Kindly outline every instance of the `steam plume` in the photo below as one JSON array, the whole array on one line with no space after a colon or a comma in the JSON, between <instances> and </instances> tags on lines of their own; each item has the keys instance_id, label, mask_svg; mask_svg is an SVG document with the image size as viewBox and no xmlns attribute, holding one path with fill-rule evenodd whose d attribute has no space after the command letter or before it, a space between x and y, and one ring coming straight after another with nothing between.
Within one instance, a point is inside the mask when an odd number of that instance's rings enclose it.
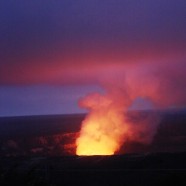
<instances>
[{"instance_id":1,"label":"steam plume","mask_svg":"<svg viewBox=\"0 0 186 186\"><path fill-rule=\"evenodd\" d=\"M138 123L130 122L132 121L131 117L128 117L127 110L131 103L131 99L123 88L117 87L112 88L114 89L110 89L108 93L103 94L94 93L89 95L80 101L80 105L88 109L89 113L83 122L79 137L76 142L77 146L77 155L111 155L118 151L125 140L129 139L132 140L136 140L143 143L149 143L152 139L155 133L156 124L152 124L148 125L149 118L145 120L143 120Z\"/></svg>"},{"instance_id":2,"label":"steam plume","mask_svg":"<svg viewBox=\"0 0 186 186\"><path fill-rule=\"evenodd\" d=\"M128 110L138 96L146 99L150 99L155 108L166 107L173 105L180 105L185 102L184 92L182 84L176 86L175 82L180 82L179 78L183 75L182 71L178 72L176 69L182 69L178 68L174 68L174 65L159 65L155 68L146 66L146 70L140 70L141 66L132 71L125 73L125 77L121 78L122 80L116 82L113 76L106 84L107 93L103 94L93 93L80 100L80 106L88 109L90 111L82 124L80 135L77 139L76 142L77 147L76 152L77 155L110 155L116 153L127 139L128 140L135 141L146 144L151 143L156 132L159 121L159 117L156 113L148 112L144 115L140 115L140 113L133 115L128 114ZM175 86L177 88L177 96L172 96L172 91ZM175 81L171 81L173 76ZM182 66L182 63L178 64Z\"/></svg>"}]
</instances>

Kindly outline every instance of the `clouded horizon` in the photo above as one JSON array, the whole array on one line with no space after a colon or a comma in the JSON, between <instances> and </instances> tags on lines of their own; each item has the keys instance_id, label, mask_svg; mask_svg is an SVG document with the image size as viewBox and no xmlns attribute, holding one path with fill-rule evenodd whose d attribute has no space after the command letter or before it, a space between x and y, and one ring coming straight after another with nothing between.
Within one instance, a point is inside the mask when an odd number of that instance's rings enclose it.
<instances>
[{"instance_id":1,"label":"clouded horizon","mask_svg":"<svg viewBox=\"0 0 186 186\"><path fill-rule=\"evenodd\" d=\"M5 106L7 108L6 115L13 115L10 113L21 115L25 108L27 114L46 113L50 113L50 111L45 109L45 101L42 102L42 108L34 110L29 108L33 100L35 100L35 109L39 103L39 95L33 94L33 98L29 97L25 102L24 109L19 109L19 105L14 104L17 98L8 94L10 87L14 87L15 94L19 95L19 90L25 87L30 87L30 93L35 91L31 87L38 86L40 90L46 90L44 86L51 86L56 87L55 91L56 93L61 86L63 90L68 89L68 85L81 87L82 96L87 93L91 86L99 86L106 83L122 81L130 85L131 92L137 91L141 93L136 97L148 97L159 104L164 99L165 105L174 106L185 106L186 102L186 90L185 86L186 70L186 2L183 0L154 0L150 1L146 0L141 1L137 0L110 0L104 1L92 0L88 1L82 0L75 1L71 0L58 1L40 0L27 2L22 0L16 1L11 0L7 1L4 0L0 2L0 24L0 86L1 90L0 103L0 115L5 115ZM64 107L70 114L73 110L77 111L74 106L67 106L62 104L61 109L64 114ZM51 98L52 112L55 113L55 99ZM75 103L78 103L79 94L76 88L70 92L78 95ZM50 97L55 97L57 95L51 91ZM138 87L144 85L143 91ZM26 93L19 96L27 96ZM94 90L99 91L99 87ZM71 102L75 100L71 97ZM65 99L60 97L58 93L58 98ZM149 88L151 83L153 86Z\"/></svg>"}]
</instances>

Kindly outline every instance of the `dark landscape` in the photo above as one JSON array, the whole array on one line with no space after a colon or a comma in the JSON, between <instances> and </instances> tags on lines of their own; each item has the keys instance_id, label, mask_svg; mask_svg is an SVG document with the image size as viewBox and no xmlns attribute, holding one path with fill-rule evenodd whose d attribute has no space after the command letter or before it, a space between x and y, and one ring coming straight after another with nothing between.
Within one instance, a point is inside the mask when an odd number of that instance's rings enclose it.
<instances>
[{"instance_id":1,"label":"dark landscape","mask_svg":"<svg viewBox=\"0 0 186 186\"><path fill-rule=\"evenodd\" d=\"M136 142L129 142L124 145L116 155L112 156L75 156L75 140L78 135L81 123L85 116L84 114L46 116L4 117L0 118L0 148L0 185L4 186L15 185L35 185L33 186L49 185L53 186L58 185L120 185L164 185L168 184L181 185L186 185L186 163L185 159L186 155L186 110L181 110L177 111L173 110L171 111L164 111L160 113L161 117L160 123L156 134L152 143L148 145L141 144ZM144 114L151 111L143 111Z\"/></svg>"},{"instance_id":2,"label":"dark landscape","mask_svg":"<svg viewBox=\"0 0 186 186\"><path fill-rule=\"evenodd\" d=\"M30 1L20 0L0 0L0 186L126 186L162 186L167 185L186 186L186 26L186 0L104 0L34 0Z\"/></svg>"}]
</instances>

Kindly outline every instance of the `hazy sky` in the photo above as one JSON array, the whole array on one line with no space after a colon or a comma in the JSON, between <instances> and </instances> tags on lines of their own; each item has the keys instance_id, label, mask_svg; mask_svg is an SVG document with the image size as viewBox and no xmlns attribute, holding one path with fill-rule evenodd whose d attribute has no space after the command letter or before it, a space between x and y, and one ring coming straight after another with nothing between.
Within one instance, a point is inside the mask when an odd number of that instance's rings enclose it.
<instances>
[{"instance_id":1,"label":"hazy sky","mask_svg":"<svg viewBox=\"0 0 186 186\"><path fill-rule=\"evenodd\" d=\"M65 0L34 0L30 1L20 0L0 0L0 116L17 115L53 114L81 112L77 105L79 98L90 92L99 91L103 90L99 85L105 82L125 80L136 85L143 84L152 84L144 81L145 76L154 86L154 81L163 87L156 92L165 96L160 99L156 97L155 102L166 97L170 97L172 106L185 104L186 86L185 80L186 76L186 0ZM145 95L143 91L139 96ZM141 80L136 82L136 78ZM167 91L171 94L167 96Z\"/></svg>"}]
</instances>

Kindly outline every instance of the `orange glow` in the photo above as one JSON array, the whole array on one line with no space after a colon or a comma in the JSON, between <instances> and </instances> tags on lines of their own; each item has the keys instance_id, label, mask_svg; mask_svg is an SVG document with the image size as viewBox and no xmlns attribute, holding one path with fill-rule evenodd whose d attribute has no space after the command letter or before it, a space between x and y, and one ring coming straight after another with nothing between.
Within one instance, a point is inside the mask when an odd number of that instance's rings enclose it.
<instances>
[{"instance_id":1,"label":"orange glow","mask_svg":"<svg viewBox=\"0 0 186 186\"><path fill-rule=\"evenodd\" d=\"M115 83L114 85L108 87L107 90L108 92L104 94L93 93L80 100L79 104L81 107L88 108L89 112L82 124L79 136L76 140L76 155L112 155L120 151L121 146L129 141L133 141L147 145L151 143L156 132L159 120L155 113L151 112L147 113L134 112L130 113L127 111L129 107L132 103L134 99L133 95L129 91L128 86L121 87Z\"/></svg>"},{"instance_id":2,"label":"orange glow","mask_svg":"<svg viewBox=\"0 0 186 186\"><path fill-rule=\"evenodd\" d=\"M116 105L112 98L108 96L102 96L98 94L92 94L81 101L81 105L90 109L90 112L84 121L83 121L81 129L79 138L77 138L76 143L77 147L76 152L77 155L112 155L119 149L123 142L126 133L128 129L127 125L124 124L124 120L123 109L121 109L120 105Z\"/></svg>"}]
</instances>

